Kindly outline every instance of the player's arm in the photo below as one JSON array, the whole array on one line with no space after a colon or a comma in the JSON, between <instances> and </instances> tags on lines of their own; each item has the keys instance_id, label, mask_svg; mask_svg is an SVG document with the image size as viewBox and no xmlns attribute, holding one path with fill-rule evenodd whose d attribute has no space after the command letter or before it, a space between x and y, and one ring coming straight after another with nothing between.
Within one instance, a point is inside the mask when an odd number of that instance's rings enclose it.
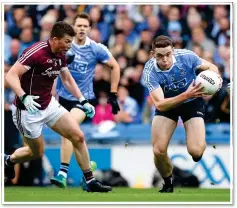
<instances>
[{"instance_id":1,"label":"player's arm","mask_svg":"<svg viewBox=\"0 0 237 208\"><path fill-rule=\"evenodd\" d=\"M80 101L81 99L85 99L82 94L76 83L74 79L69 71L69 70L66 66L62 71L61 69L60 76L62 81L66 89L75 97Z\"/></svg>"},{"instance_id":2,"label":"player's arm","mask_svg":"<svg viewBox=\"0 0 237 208\"><path fill-rule=\"evenodd\" d=\"M117 100L117 91L120 78L120 68L117 62L109 51L107 47L100 43L96 45L96 47L95 52L97 57L97 61L103 63L106 67L111 69L111 87L107 102L112 105L112 112L113 114L117 114L120 109Z\"/></svg>"},{"instance_id":3,"label":"player's arm","mask_svg":"<svg viewBox=\"0 0 237 208\"><path fill-rule=\"evenodd\" d=\"M201 64L197 69L200 69L201 71L210 70L216 72L218 74L219 74L219 70L218 67L210 62L207 61L203 59L201 59L202 63Z\"/></svg>"},{"instance_id":4,"label":"player's arm","mask_svg":"<svg viewBox=\"0 0 237 208\"><path fill-rule=\"evenodd\" d=\"M15 93L20 99L21 101L25 106L28 112L32 113L33 114L39 111L38 107L40 107L42 106L33 100L40 98L38 97L40 96L29 95L25 93L21 86L20 79L21 76L28 71L27 67L23 66L20 62L17 61L11 68L8 72L5 79L9 85Z\"/></svg>"},{"instance_id":5,"label":"player's arm","mask_svg":"<svg viewBox=\"0 0 237 208\"><path fill-rule=\"evenodd\" d=\"M20 97L26 94L22 88L21 86L20 79L21 76L29 70L17 61L10 69L6 75L5 79L8 84L18 97Z\"/></svg>"},{"instance_id":6,"label":"player's arm","mask_svg":"<svg viewBox=\"0 0 237 208\"><path fill-rule=\"evenodd\" d=\"M95 114L95 109L83 96L74 79L69 71L69 70L66 66L62 71L61 69L60 76L62 81L66 89L73 95L77 98L86 111L86 116L90 118L92 118Z\"/></svg>"},{"instance_id":7,"label":"player's arm","mask_svg":"<svg viewBox=\"0 0 237 208\"><path fill-rule=\"evenodd\" d=\"M182 103L186 100L193 97L199 97L203 96L203 92L201 92L202 87L200 82L198 85L194 86L194 80L190 85L188 89L184 92L174 97L168 98L164 98L164 94L162 89L163 88L159 87L152 91L150 93L151 98L156 108L160 111L167 111L177 106Z\"/></svg>"},{"instance_id":8,"label":"player's arm","mask_svg":"<svg viewBox=\"0 0 237 208\"><path fill-rule=\"evenodd\" d=\"M202 71L208 70L213 71L218 74L218 76L221 81L222 84L223 81L221 75L217 66L203 59L201 59L202 63L201 64L197 69L200 69Z\"/></svg>"},{"instance_id":9,"label":"player's arm","mask_svg":"<svg viewBox=\"0 0 237 208\"><path fill-rule=\"evenodd\" d=\"M115 93L117 93L118 86L120 78L120 69L119 65L113 56L112 55L108 62L104 63L105 66L111 69L111 87L110 92Z\"/></svg>"},{"instance_id":10,"label":"player's arm","mask_svg":"<svg viewBox=\"0 0 237 208\"><path fill-rule=\"evenodd\" d=\"M55 98L57 95L56 87L58 79L57 77L54 81L53 86L51 92L51 93Z\"/></svg>"},{"instance_id":11,"label":"player's arm","mask_svg":"<svg viewBox=\"0 0 237 208\"><path fill-rule=\"evenodd\" d=\"M110 103L112 107L112 112L113 114L117 114L120 109L120 108L117 101L117 91L120 78L120 69L119 65L113 56L112 55L108 61L109 62L104 63L104 64L106 67L111 69L111 87L109 96L108 101L108 103Z\"/></svg>"}]
</instances>

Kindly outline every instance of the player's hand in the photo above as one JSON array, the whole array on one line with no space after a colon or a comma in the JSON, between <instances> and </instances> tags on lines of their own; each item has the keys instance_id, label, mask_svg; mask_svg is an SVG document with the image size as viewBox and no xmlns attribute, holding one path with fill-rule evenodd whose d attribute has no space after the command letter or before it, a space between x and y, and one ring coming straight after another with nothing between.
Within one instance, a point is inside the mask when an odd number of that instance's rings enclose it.
<instances>
[{"instance_id":1,"label":"player's hand","mask_svg":"<svg viewBox=\"0 0 237 208\"><path fill-rule=\"evenodd\" d=\"M24 95L21 97L20 98L21 101L24 105L29 113L34 114L40 111L39 110L37 107L41 108L40 107L42 106L33 100L40 98L38 97L40 96L26 95L27 94Z\"/></svg>"},{"instance_id":2,"label":"player's hand","mask_svg":"<svg viewBox=\"0 0 237 208\"><path fill-rule=\"evenodd\" d=\"M188 98L198 97L202 97L207 95L202 91L202 90L204 86L200 83L199 82L196 86L194 81L194 79L192 82L186 91L187 92L185 92Z\"/></svg>"},{"instance_id":3,"label":"player's hand","mask_svg":"<svg viewBox=\"0 0 237 208\"><path fill-rule=\"evenodd\" d=\"M227 86L227 87L230 92L231 88L231 83L228 83Z\"/></svg>"},{"instance_id":4,"label":"player's hand","mask_svg":"<svg viewBox=\"0 0 237 208\"><path fill-rule=\"evenodd\" d=\"M220 78L220 84L218 92L220 90L222 86L223 80L220 74L218 73L217 72L218 76L219 80Z\"/></svg>"},{"instance_id":5,"label":"player's hand","mask_svg":"<svg viewBox=\"0 0 237 208\"><path fill-rule=\"evenodd\" d=\"M112 108L112 112L113 114L117 114L118 112L119 110L120 112L120 108L117 101L117 94L116 93L112 93L112 91L109 95L109 97L107 103L111 104Z\"/></svg>"},{"instance_id":6,"label":"player's hand","mask_svg":"<svg viewBox=\"0 0 237 208\"><path fill-rule=\"evenodd\" d=\"M82 105L86 112L85 112L87 117L92 118L94 117L95 113L95 109L93 105L91 105L86 99L82 101L81 100L81 105Z\"/></svg>"}]
</instances>

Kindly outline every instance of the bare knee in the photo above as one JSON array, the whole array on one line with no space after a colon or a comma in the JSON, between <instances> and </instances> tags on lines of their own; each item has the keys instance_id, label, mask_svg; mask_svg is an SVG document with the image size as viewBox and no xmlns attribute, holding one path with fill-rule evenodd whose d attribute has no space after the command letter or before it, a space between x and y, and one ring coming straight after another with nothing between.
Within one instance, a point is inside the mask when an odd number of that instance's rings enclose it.
<instances>
[{"instance_id":1,"label":"bare knee","mask_svg":"<svg viewBox=\"0 0 237 208\"><path fill-rule=\"evenodd\" d=\"M34 152L30 151L32 152L30 153L32 158L35 160L38 159L42 158L44 154L44 151L42 150L38 150L36 151L32 151Z\"/></svg>"},{"instance_id":2,"label":"bare knee","mask_svg":"<svg viewBox=\"0 0 237 208\"><path fill-rule=\"evenodd\" d=\"M189 147L188 146L188 151L190 155L194 158L197 158L202 157L204 151L206 147L206 143L204 143L200 144L193 145Z\"/></svg>"},{"instance_id":3,"label":"bare knee","mask_svg":"<svg viewBox=\"0 0 237 208\"><path fill-rule=\"evenodd\" d=\"M83 132L79 129L80 130L76 130L72 132L71 137L71 141L73 145L81 143L84 143L85 139L84 141L84 136Z\"/></svg>"},{"instance_id":4,"label":"bare knee","mask_svg":"<svg viewBox=\"0 0 237 208\"><path fill-rule=\"evenodd\" d=\"M155 157L158 158L163 156L167 154L167 148L166 147L162 147L162 146L155 144L157 145L153 145L153 152Z\"/></svg>"}]
</instances>

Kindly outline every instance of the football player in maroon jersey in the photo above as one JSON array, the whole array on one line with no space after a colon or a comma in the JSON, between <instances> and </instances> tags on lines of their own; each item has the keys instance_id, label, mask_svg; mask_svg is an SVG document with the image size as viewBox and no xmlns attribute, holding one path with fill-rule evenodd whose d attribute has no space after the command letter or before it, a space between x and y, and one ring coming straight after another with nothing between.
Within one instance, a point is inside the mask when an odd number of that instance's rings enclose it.
<instances>
[{"instance_id":1,"label":"football player in maroon jersey","mask_svg":"<svg viewBox=\"0 0 237 208\"><path fill-rule=\"evenodd\" d=\"M80 102L87 112L93 112L94 108L82 95L74 80L66 66L66 58L65 53L70 49L75 32L73 28L68 24L64 22L56 22L51 31L51 36L49 40L38 42L26 49L15 64L11 68L6 76L6 80L16 94L14 105L12 112L13 116L13 121L20 132L27 146L19 148L11 155L4 155L5 165L5 178L11 179L15 177L14 168L15 164L37 159L42 157L44 153L44 142L42 134L43 125L45 124L62 136L69 139L72 143L74 148L74 152L78 163L82 170L87 183L89 192L107 192L112 190L110 186L105 186L95 180L91 170L89 156L83 133L80 129L77 123L66 109L60 105L56 99L52 96L51 92L54 81L59 74L67 90L73 94Z\"/></svg>"}]
</instances>

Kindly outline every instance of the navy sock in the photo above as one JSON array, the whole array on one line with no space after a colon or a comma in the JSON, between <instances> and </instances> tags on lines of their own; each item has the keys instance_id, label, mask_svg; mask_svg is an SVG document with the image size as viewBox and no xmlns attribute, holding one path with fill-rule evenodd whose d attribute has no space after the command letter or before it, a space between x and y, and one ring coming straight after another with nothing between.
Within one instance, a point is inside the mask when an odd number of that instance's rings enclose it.
<instances>
[{"instance_id":1,"label":"navy sock","mask_svg":"<svg viewBox=\"0 0 237 208\"><path fill-rule=\"evenodd\" d=\"M86 181L87 182L91 181L93 178L94 180L94 178L91 168L90 169L84 170L83 169L83 174Z\"/></svg>"},{"instance_id":2,"label":"navy sock","mask_svg":"<svg viewBox=\"0 0 237 208\"><path fill-rule=\"evenodd\" d=\"M68 163L61 163L60 167L60 171L61 171L67 174L68 173L69 165Z\"/></svg>"},{"instance_id":3,"label":"navy sock","mask_svg":"<svg viewBox=\"0 0 237 208\"><path fill-rule=\"evenodd\" d=\"M172 185L173 181L172 177L172 173L171 175L165 178L163 178L165 183L165 184L170 185Z\"/></svg>"},{"instance_id":4,"label":"navy sock","mask_svg":"<svg viewBox=\"0 0 237 208\"><path fill-rule=\"evenodd\" d=\"M8 155L6 160L5 163L7 166L13 166L17 163L11 161L10 159L10 155Z\"/></svg>"}]
</instances>

